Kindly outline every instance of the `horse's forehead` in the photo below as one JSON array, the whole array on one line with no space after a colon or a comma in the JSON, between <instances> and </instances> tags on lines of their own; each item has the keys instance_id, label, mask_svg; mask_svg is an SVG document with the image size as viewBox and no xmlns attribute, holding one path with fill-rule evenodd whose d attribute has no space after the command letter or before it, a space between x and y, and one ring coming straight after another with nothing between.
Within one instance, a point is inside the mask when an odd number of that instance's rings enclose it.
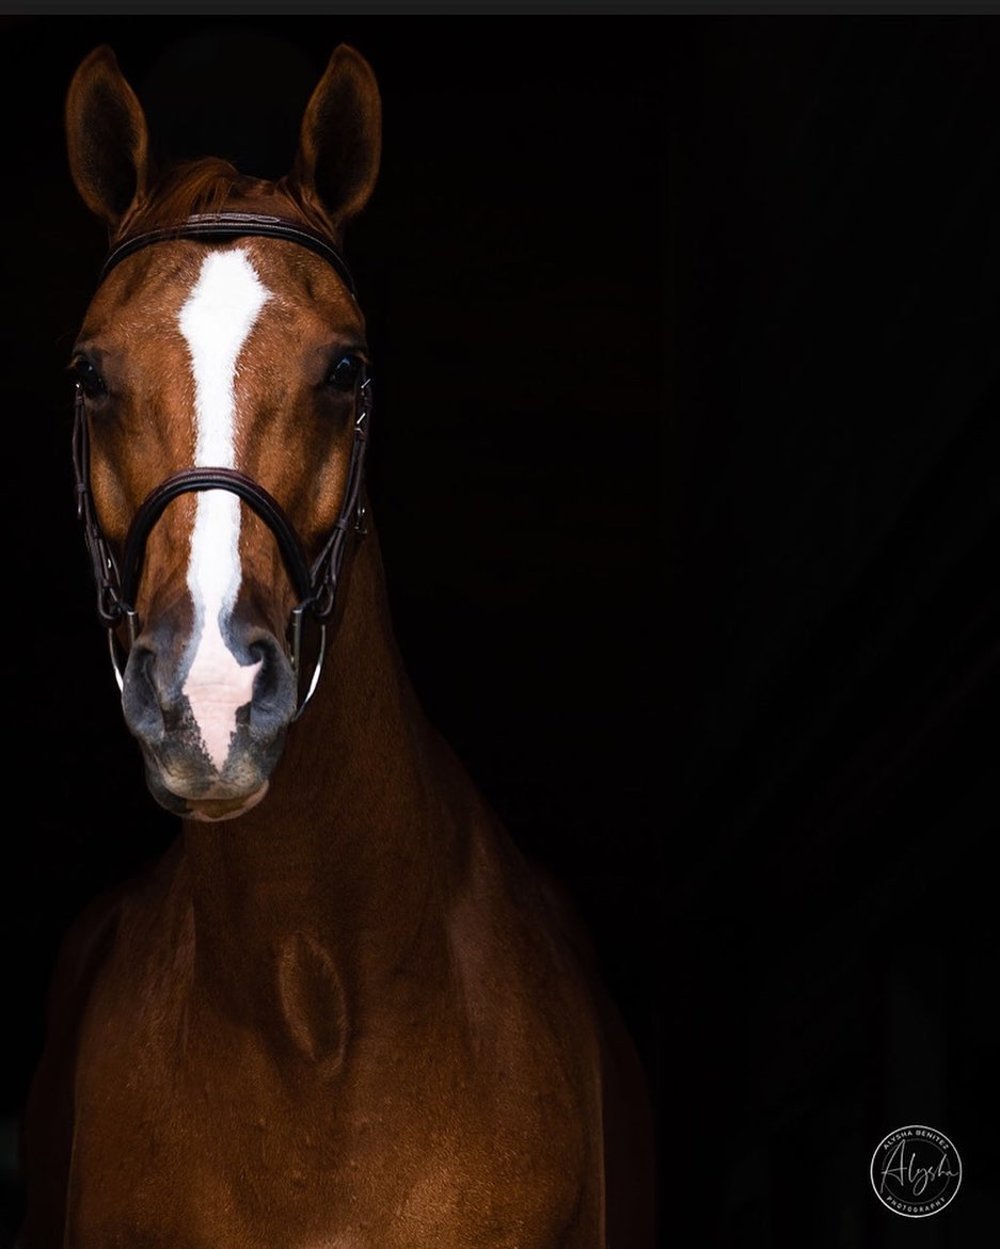
<instances>
[{"instance_id":1,"label":"horse's forehead","mask_svg":"<svg viewBox=\"0 0 1000 1249\"><path fill-rule=\"evenodd\" d=\"M275 327L294 325L297 334L361 333L364 321L352 296L326 263L293 245L245 238L229 245L208 247L184 240L154 245L113 272L95 296L88 311L81 336L105 334L120 340L121 347L140 348L147 336L179 332L186 308L200 300L206 316L225 317L245 299L260 303L256 322Z\"/></svg>"}]
</instances>

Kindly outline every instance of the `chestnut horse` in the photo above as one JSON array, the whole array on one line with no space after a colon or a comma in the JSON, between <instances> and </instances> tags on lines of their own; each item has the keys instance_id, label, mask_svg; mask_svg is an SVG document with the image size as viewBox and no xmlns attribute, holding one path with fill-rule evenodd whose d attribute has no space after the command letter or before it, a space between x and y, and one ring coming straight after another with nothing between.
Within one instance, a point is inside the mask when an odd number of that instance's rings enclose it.
<instances>
[{"instance_id":1,"label":"chestnut horse","mask_svg":"<svg viewBox=\"0 0 1000 1249\"><path fill-rule=\"evenodd\" d=\"M651 1122L639 1063L567 905L521 854L418 706L395 645L363 473L370 403L365 324L342 251L344 227L368 202L380 163L381 99L369 63L344 44L336 49L305 110L292 172L275 183L248 177L214 157L156 170L148 156L145 114L109 48L96 48L75 71L66 104L70 171L83 202L109 227L112 248L73 351L77 493L129 729L139 744L152 797L180 818L177 841L152 869L92 904L68 932L52 981L45 1044L25 1112L23 1249L500 1249L650 1249L653 1243Z\"/></svg>"}]
</instances>

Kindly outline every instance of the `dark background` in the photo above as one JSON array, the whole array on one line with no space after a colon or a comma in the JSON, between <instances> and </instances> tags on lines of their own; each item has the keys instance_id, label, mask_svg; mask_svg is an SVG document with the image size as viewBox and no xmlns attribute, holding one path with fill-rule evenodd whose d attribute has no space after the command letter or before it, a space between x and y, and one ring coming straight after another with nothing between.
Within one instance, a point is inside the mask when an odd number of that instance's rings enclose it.
<instances>
[{"instance_id":1,"label":"dark background","mask_svg":"<svg viewBox=\"0 0 1000 1249\"><path fill-rule=\"evenodd\" d=\"M373 201L347 239L370 324L377 390L371 482L400 642L421 697L522 845L562 877L578 900L648 1072L658 1120L664 1246L978 1248L1000 1225L995 813L1000 660L1000 26L989 17L605 17L596 14L538 21L488 17L1 17L3 416L7 442L0 493L6 554L3 938L7 958L0 1098L7 1154L41 1036L41 999L59 935L80 903L163 847L174 828L148 797L118 706L71 501L69 351L103 253L103 232L77 201L65 168L61 106L74 66L98 42L113 45L165 151L215 151L266 177L285 172L303 105L333 46L346 39L370 59L385 95L384 171ZM868 1160L888 1130L925 1123L952 1137L965 1168L958 1197L932 1219L901 1219L875 1200ZM19 1192L8 1161L5 1218L14 1220Z\"/></svg>"}]
</instances>

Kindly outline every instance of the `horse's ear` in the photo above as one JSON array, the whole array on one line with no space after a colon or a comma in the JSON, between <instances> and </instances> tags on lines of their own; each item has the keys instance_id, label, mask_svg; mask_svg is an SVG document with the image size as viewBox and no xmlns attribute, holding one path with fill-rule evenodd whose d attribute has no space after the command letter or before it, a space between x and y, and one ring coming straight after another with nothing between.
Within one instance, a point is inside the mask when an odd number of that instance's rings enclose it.
<instances>
[{"instance_id":1,"label":"horse's ear","mask_svg":"<svg viewBox=\"0 0 1000 1249\"><path fill-rule=\"evenodd\" d=\"M307 105L301 125L298 150L290 179L303 200L324 215L336 231L363 209L373 191L379 168L381 149L381 99L374 73L365 58L347 44L337 46Z\"/></svg>"},{"instance_id":2,"label":"horse's ear","mask_svg":"<svg viewBox=\"0 0 1000 1249\"><path fill-rule=\"evenodd\" d=\"M144 197L147 182L148 140L146 121L139 101L121 72L113 50L102 45L90 53L77 68L68 91L65 116L70 170L75 186L86 205L114 231L130 208Z\"/></svg>"}]
</instances>

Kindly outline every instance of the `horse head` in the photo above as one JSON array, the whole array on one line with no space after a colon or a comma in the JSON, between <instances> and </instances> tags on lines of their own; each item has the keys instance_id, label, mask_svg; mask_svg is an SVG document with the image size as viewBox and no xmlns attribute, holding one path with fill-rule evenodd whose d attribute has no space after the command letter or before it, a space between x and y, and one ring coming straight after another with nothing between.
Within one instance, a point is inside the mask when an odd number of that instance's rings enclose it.
<instances>
[{"instance_id":1,"label":"horse head","mask_svg":"<svg viewBox=\"0 0 1000 1249\"><path fill-rule=\"evenodd\" d=\"M126 723L141 747L151 793L169 811L192 818L223 819L242 814L263 799L290 726L315 686L323 653L319 640L307 665L301 631L321 639L334 612L340 561L363 509L361 484L368 378L365 325L341 251L344 226L366 205L377 177L382 114L376 80L364 57L344 44L336 49L303 114L297 152L288 175L274 182L248 177L216 157L158 169L150 158L146 118L110 49L98 48L78 67L67 96L66 115L71 173L82 200L109 228L111 251L71 355L77 394L76 463L80 504L99 587L99 610L109 629Z\"/></svg>"}]
</instances>

